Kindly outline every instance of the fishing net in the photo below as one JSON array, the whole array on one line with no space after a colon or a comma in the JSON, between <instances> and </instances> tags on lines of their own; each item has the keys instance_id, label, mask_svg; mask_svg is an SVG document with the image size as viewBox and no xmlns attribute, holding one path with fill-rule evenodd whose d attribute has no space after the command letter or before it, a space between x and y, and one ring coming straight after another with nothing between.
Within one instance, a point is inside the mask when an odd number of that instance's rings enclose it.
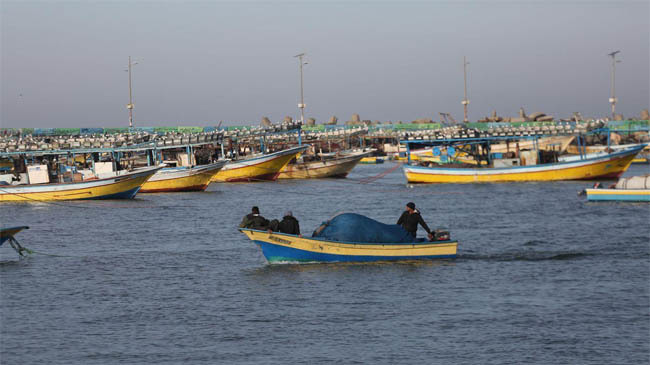
<instances>
[{"instance_id":1,"label":"fishing net","mask_svg":"<svg viewBox=\"0 0 650 365\"><path fill-rule=\"evenodd\" d=\"M327 221L323 222L314 232L312 236L334 241L364 243L410 243L415 241L414 237L399 225L393 224L385 224L359 214L351 213L341 213L336 215Z\"/></svg>"}]
</instances>

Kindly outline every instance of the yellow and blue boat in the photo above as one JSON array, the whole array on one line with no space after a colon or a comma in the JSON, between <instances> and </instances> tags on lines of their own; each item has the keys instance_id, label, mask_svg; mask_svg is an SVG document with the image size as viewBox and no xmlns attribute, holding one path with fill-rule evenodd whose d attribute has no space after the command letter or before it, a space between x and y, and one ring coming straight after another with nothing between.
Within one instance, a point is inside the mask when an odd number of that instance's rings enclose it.
<instances>
[{"instance_id":1,"label":"yellow and blue boat","mask_svg":"<svg viewBox=\"0 0 650 365\"><path fill-rule=\"evenodd\" d=\"M77 182L16 185L0 185L0 202L30 202L97 199L131 199L136 195L144 183L162 167L139 168L129 172L119 172L115 175L107 178L86 180Z\"/></svg>"},{"instance_id":2,"label":"yellow and blue boat","mask_svg":"<svg viewBox=\"0 0 650 365\"><path fill-rule=\"evenodd\" d=\"M211 181L216 182L244 182L267 181L275 181L281 172L291 160L310 147L307 144L272 153L241 160L237 161L232 161L226 165L216 174L212 177Z\"/></svg>"},{"instance_id":3,"label":"yellow and blue boat","mask_svg":"<svg viewBox=\"0 0 650 365\"><path fill-rule=\"evenodd\" d=\"M457 254L458 241L448 240L444 241L384 244L330 241L314 237L307 238L288 234L241 228L239 230L255 243L261 247L263 254L269 263L287 263L297 262L301 263L320 262L362 262L410 260L453 259Z\"/></svg>"},{"instance_id":4,"label":"yellow and blue boat","mask_svg":"<svg viewBox=\"0 0 650 365\"><path fill-rule=\"evenodd\" d=\"M556 162L551 162L528 164L523 158L493 159L489 151L489 142L483 138L479 139L452 140L446 143L460 143L469 144L475 141L480 144L478 161L484 162L488 160L488 165L479 167L430 166L420 166L410 163L402 166L408 183L473 183L496 182L549 181L576 180L617 178L623 174L630 165L632 160L646 145L641 145L615 151L611 153L583 154L578 156L558 157ZM445 143L445 141L407 141L407 143Z\"/></svg>"}]
</instances>

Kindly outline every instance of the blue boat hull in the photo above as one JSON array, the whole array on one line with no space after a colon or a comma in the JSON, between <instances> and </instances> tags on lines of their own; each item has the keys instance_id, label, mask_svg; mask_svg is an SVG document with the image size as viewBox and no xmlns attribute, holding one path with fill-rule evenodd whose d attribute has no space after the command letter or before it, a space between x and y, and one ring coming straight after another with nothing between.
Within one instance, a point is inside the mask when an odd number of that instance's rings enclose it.
<instances>
[{"instance_id":1,"label":"blue boat hull","mask_svg":"<svg viewBox=\"0 0 650 365\"><path fill-rule=\"evenodd\" d=\"M260 246L265 257L270 263L277 262L371 262L384 261L407 260L420 260L425 259L429 260L438 259L453 259L457 255L409 256L371 256L349 255L342 255L314 252L279 245L257 240L253 241Z\"/></svg>"},{"instance_id":2,"label":"blue boat hull","mask_svg":"<svg viewBox=\"0 0 650 365\"><path fill-rule=\"evenodd\" d=\"M642 202L650 202L650 195L632 195L634 194L626 195L622 195L618 194L614 195L599 194L599 195L588 195L588 201L619 201Z\"/></svg>"}]
</instances>

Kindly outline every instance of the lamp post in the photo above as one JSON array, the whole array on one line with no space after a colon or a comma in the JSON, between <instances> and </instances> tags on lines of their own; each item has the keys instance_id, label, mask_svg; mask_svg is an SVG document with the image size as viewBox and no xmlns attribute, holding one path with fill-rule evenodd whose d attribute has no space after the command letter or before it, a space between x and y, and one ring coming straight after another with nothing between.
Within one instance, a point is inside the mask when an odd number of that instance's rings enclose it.
<instances>
[{"instance_id":1,"label":"lamp post","mask_svg":"<svg viewBox=\"0 0 650 365\"><path fill-rule=\"evenodd\" d=\"M467 63L465 56L463 58L464 79L464 98L462 102L464 109L464 121L465 123L469 122L468 117L468 107L469 101L467 97L467 82L466 67L469 63L468 61Z\"/></svg>"},{"instance_id":2,"label":"lamp post","mask_svg":"<svg viewBox=\"0 0 650 365\"><path fill-rule=\"evenodd\" d=\"M620 50L618 50L608 54L612 59L611 82L611 95L609 99L609 102L611 105L612 120L616 119L615 118L615 108L617 101L617 99L615 95L615 67L616 63L622 62L616 60L616 54L620 53Z\"/></svg>"},{"instance_id":3,"label":"lamp post","mask_svg":"<svg viewBox=\"0 0 650 365\"><path fill-rule=\"evenodd\" d=\"M301 123L304 124L304 109L306 105L304 103L304 99L303 78L303 65L307 64L307 62L303 62L303 58L305 55L305 53L302 53L295 56L293 56L299 59L300 81L300 102L298 105L299 110L300 108L301 114Z\"/></svg>"},{"instance_id":4,"label":"lamp post","mask_svg":"<svg viewBox=\"0 0 650 365\"><path fill-rule=\"evenodd\" d=\"M132 95L133 97L132 88L132 75L131 77L132 71L132 67L138 64L138 62L132 62L131 56L129 56L128 63L128 69L126 70L128 73L129 100L129 102L126 107L129 111L129 128L133 128L134 126L133 113L134 109L134 105Z\"/></svg>"}]
</instances>

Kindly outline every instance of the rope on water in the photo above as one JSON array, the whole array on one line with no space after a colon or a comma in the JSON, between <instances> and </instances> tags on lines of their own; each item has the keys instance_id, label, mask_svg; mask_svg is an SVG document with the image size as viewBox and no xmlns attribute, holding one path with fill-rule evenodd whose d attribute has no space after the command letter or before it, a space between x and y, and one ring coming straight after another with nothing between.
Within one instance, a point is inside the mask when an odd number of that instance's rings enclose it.
<instances>
[{"instance_id":1,"label":"rope on water","mask_svg":"<svg viewBox=\"0 0 650 365\"><path fill-rule=\"evenodd\" d=\"M360 182L358 183L366 184L374 182L384 177L398 169L401 165L399 164L395 164L395 166L385 170L381 173L374 176L372 176L368 178L360 180Z\"/></svg>"},{"instance_id":2,"label":"rope on water","mask_svg":"<svg viewBox=\"0 0 650 365\"><path fill-rule=\"evenodd\" d=\"M10 237L9 236L8 241L12 248L22 257L26 257L25 253L30 255L33 254L37 254L54 257L73 257L75 256L71 256L51 254L30 249L21 245L14 237Z\"/></svg>"}]
</instances>

